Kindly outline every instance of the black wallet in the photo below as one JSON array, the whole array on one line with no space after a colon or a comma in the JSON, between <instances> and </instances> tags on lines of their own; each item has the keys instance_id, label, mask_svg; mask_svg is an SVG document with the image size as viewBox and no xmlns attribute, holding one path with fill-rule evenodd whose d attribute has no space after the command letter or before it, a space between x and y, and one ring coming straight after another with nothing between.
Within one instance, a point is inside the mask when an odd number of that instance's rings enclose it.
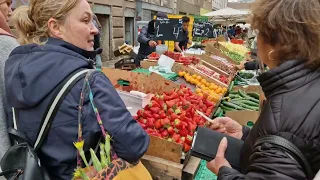
<instances>
[{"instance_id":1,"label":"black wallet","mask_svg":"<svg viewBox=\"0 0 320 180\"><path fill-rule=\"evenodd\" d=\"M220 143L223 137L226 137L228 142L228 146L225 155L225 157L233 168L238 169L240 168L240 157L241 149L243 145L244 141L235 138L215 131L208 128L198 126L196 131L194 135L192 146L190 152L191 156L194 156L204 160L209 161L213 160L215 157Z\"/></svg>"}]
</instances>

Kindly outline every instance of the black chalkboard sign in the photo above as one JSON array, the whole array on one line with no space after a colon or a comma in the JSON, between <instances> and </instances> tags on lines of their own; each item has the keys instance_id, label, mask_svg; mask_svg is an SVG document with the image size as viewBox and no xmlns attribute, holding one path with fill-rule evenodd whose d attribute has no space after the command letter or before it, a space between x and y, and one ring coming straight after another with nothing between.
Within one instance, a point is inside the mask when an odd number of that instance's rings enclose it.
<instances>
[{"instance_id":1,"label":"black chalkboard sign","mask_svg":"<svg viewBox=\"0 0 320 180\"><path fill-rule=\"evenodd\" d=\"M179 35L182 31L182 19L175 19L161 18L157 18L155 22L155 39L158 40L174 41L178 39L179 37Z\"/></svg>"},{"instance_id":2,"label":"black chalkboard sign","mask_svg":"<svg viewBox=\"0 0 320 180\"><path fill-rule=\"evenodd\" d=\"M216 33L214 31L213 24L209 22L194 22L193 27L193 37L206 37L211 38L216 36Z\"/></svg>"}]
</instances>

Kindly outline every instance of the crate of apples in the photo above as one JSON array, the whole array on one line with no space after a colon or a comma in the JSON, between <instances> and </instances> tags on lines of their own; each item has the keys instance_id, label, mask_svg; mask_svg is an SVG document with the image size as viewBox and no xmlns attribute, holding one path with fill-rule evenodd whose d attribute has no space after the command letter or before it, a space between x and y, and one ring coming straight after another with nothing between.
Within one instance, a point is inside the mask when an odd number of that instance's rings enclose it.
<instances>
[{"instance_id":1,"label":"crate of apples","mask_svg":"<svg viewBox=\"0 0 320 180\"><path fill-rule=\"evenodd\" d=\"M184 152L188 152L190 149L194 133L197 126L205 126L205 119L196 113L196 109L202 112L209 117L215 108L215 104L208 100L206 96L200 96L192 92L190 88L188 88L184 85L181 85L179 89L169 92L161 94L158 94L151 99L151 103L142 109L138 110L137 114L138 115L134 117L148 134L168 140L183 145Z\"/></svg>"}]
</instances>

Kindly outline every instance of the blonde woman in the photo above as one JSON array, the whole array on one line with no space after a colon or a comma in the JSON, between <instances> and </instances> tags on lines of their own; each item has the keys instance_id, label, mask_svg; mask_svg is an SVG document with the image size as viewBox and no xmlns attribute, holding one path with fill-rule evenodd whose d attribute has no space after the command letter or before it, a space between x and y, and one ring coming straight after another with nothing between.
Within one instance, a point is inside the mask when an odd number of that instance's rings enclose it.
<instances>
[{"instance_id":1,"label":"blonde woman","mask_svg":"<svg viewBox=\"0 0 320 180\"><path fill-rule=\"evenodd\" d=\"M44 113L49 101L53 96L52 92L54 88L73 72L80 69L93 69L93 60L96 54L94 50L94 37L98 32L92 21L94 16L87 0L30 0L29 7L21 7L14 12L13 19L19 34L19 41L26 45L16 48L12 53L7 61L5 69L6 89L8 104L18 110L18 129L27 135L29 142L34 143ZM101 116L104 127L112 137L112 145L118 156L131 163L137 162L147 150L149 143L149 136L133 118L107 77L101 73L97 72L90 77L90 85L93 92L94 101ZM48 171L51 179L60 180L70 180L77 164L76 158L77 154L73 142L77 141L78 122L77 117L80 94L83 83L83 78L72 89L63 101L51 127L48 135L38 154L42 164ZM84 147L87 154L89 148L95 148L101 136L101 131L94 112L86 96L82 116Z\"/></svg>"}]
</instances>

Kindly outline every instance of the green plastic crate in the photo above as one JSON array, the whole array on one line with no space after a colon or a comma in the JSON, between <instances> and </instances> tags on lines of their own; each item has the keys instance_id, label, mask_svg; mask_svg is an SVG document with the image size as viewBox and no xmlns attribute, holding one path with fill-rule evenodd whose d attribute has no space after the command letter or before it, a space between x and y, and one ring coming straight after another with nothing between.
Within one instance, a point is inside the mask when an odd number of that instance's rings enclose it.
<instances>
[{"instance_id":1,"label":"green plastic crate","mask_svg":"<svg viewBox=\"0 0 320 180\"><path fill-rule=\"evenodd\" d=\"M209 170L206 166L207 162L205 160L201 160L200 166L197 173L195 178L193 179L196 180L217 180L217 176Z\"/></svg>"}]
</instances>

